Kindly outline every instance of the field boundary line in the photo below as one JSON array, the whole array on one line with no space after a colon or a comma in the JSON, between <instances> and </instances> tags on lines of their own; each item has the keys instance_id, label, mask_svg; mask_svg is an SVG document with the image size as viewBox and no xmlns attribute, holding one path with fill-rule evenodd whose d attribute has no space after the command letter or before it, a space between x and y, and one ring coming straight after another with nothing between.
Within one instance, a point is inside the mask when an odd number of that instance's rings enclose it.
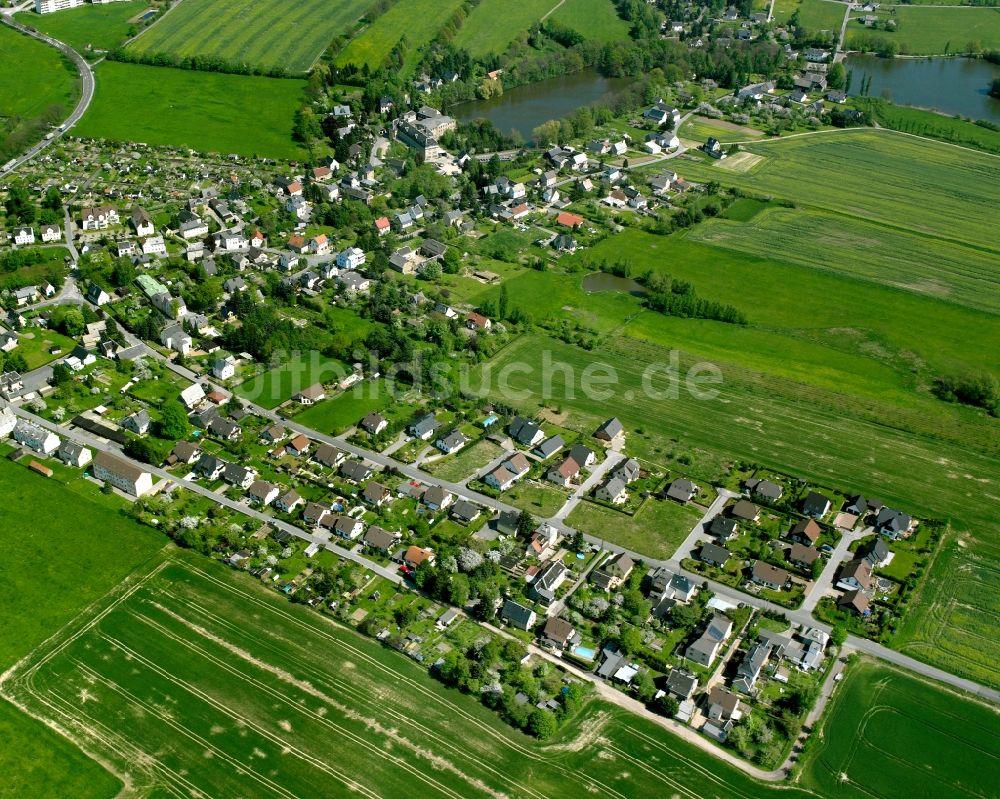
<instances>
[{"instance_id":1,"label":"field boundary line","mask_svg":"<svg viewBox=\"0 0 1000 799\"><path fill-rule=\"evenodd\" d=\"M0 675L0 696L6 697L5 684L18 677L17 673L22 667L30 665L25 674L33 672L94 626L133 595L146 583L174 561L173 556L168 556L149 571L138 576L134 571L109 591L84 608L73 618ZM90 618L85 624L60 643L59 637L71 631L67 630L85 618ZM94 610L118 592L123 592L95 616L89 616ZM31 663L35 657L49 646L56 647L44 655L37 662ZM168 549L169 545L165 545L158 553Z\"/></svg>"},{"instance_id":2,"label":"field boundary line","mask_svg":"<svg viewBox=\"0 0 1000 799\"><path fill-rule=\"evenodd\" d=\"M600 786L609 795L627 799L624 794L584 773L551 763L544 755L515 742L489 724L477 718L457 704L428 689L423 683L398 671L344 640L338 639L320 625L310 625L275 604L264 601L257 596L212 576L192 564L191 570L201 574L204 579L221 586L240 597L268 610L299 627L305 627L320 637L350 652L356 657L364 660L374 668L399 680L447 710L463 718L486 735L524 757L537 762L546 762L561 774L573 776L588 783L593 787ZM339 624L328 617L322 616L321 621L357 636L362 635L351 628Z\"/></svg>"},{"instance_id":3,"label":"field boundary line","mask_svg":"<svg viewBox=\"0 0 1000 799\"><path fill-rule=\"evenodd\" d=\"M337 682L330 674L317 670L310 661L297 654L281 653L275 645L269 642L262 642L262 646L272 653L284 656L287 662L294 664L302 673L309 677L309 685L317 691L338 690L351 699L361 705L368 705L372 709L378 708L378 703L349 681ZM400 722L414 728L417 732L436 742L439 746L449 749L455 754L469 754L458 746L406 714L394 711L391 706L380 710ZM235 625L193 601L165 592L174 601L200 614L221 628L247 633ZM526 795L543 799L541 794L511 778L492 766L480 763L481 768L508 781Z\"/></svg>"}]
</instances>

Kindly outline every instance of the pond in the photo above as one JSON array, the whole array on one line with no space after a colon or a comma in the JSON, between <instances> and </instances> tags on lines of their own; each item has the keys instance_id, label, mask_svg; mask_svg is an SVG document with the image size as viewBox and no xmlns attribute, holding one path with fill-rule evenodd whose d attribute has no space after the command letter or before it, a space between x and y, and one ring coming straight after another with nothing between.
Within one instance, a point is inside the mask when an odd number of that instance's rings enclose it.
<instances>
[{"instance_id":1,"label":"pond","mask_svg":"<svg viewBox=\"0 0 1000 799\"><path fill-rule=\"evenodd\" d=\"M993 79L1000 78L1000 67L983 60L954 57L926 58L882 58L872 55L850 54L845 61L845 69L851 74L851 95L857 95L864 80L870 76L871 82L868 94L874 97L882 97L894 103L935 110L952 115L961 115L975 120L982 119L1000 123L1000 101L987 95Z\"/></svg>"},{"instance_id":2,"label":"pond","mask_svg":"<svg viewBox=\"0 0 1000 799\"><path fill-rule=\"evenodd\" d=\"M612 97L630 83L630 78L605 78L594 67L576 72L507 90L500 97L463 103L453 107L448 111L463 123L484 117L505 134L515 129L527 142L535 128L547 121L568 116L579 107Z\"/></svg>"},{"instance_id":3,"label":"pond","mask_svg":"<svg viewBox=\"0 0 1000 799\"><path fill-rule=\"evenodd\" d=\"M609 292L626 293L638 296L645 294L646 290L640 283L633 279L619 276L604 272L593 272L584 277L582 284L583 290L589 293L604 293Z\"/></svg>"}]
</instances>

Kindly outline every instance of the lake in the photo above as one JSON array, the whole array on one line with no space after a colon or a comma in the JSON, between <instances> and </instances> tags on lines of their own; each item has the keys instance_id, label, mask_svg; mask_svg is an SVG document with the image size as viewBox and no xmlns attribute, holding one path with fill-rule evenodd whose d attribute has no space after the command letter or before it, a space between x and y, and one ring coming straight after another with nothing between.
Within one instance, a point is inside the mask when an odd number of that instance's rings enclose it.
<instances>
[{"instance_id":1,"label":"lake","mask_svg":"<svg viewBox=\"0 0 1000 799\"><path fill-rule=\"evenodd\" d=\"M870 96L883 97L898 105L907 105L931 109L953 115L961 115L975 120L982 119L1000 123L1000 100L988 96L988 91L992 80L1000 77L1000 67L986 61L957 57L921 58L882 58L872 55L850 54L845 61L845 67L849 73L853 72L851 83L851 94L856 96L866 76L871 76Z\"/></svg>"},{"instance_id":2,"label":"lake","mask_svg":"<svg viewBox=\"0 0 1000 799\"><path fill-rule=\"evenodd\" d=\"M606 78L592 68L507 90L500 97L458 104L448 110L462 123L485 117L504 133L515 130L527 141L536 127L547 121L568 116L578 108L612 96L629 84L630 78Z\"/></svg>"},{"instance_id":3,"label":"lake","mask_svg":"<svg viewBox=\"0 0 1000 799\"><path fill-rule=\"evenodd\" d=\"M619 276L604 272L594 272L585 276L582 282L582 289L589 293L603 293L610 292L627 293L637 296L645 294L646 290L640 283L633 279Z\"/></svg>"}]
</instances>

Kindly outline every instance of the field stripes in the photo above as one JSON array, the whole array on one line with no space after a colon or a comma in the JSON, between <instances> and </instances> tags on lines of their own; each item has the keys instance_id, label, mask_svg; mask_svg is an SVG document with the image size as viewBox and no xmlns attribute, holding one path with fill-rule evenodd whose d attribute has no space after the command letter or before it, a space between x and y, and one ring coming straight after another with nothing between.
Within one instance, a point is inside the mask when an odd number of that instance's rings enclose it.
<instances>
[{"instance_id":1,"label":"field stripes","mask_svg":"<svg viewBox=\"0 0 1000 799\"><path fill-rule=\"evenodd\" d=\"M294 4L281 0L181 0L175 7L129 44L127 49L144 54L165 54L180 58L196 56L220 59L227 62L245 64L261 69L283 68L290 74L306 73L335 37L346 33L371 6L373 0L298 0Z\"/></svg>"}]
</instances>

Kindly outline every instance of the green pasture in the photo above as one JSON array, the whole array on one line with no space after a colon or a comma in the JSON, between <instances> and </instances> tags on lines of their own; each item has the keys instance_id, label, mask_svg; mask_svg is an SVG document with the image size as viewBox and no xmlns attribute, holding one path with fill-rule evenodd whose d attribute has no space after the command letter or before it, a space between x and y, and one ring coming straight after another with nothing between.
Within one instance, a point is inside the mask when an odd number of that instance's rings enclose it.
<instances>
[{"instance_id":1,"label":"green pasture","mask_svg":"<svg viewBox=\"0 0 1000 799\"><path fill-rule=\"evenodd\" d=\"M301 99L304 82L295 80L203 72L105 61L95 69L96 87L94 101L74 130L78 136L190 148L200 151L288 159L301 158L303 151L291 138L292 119Z\"/></svg>"},{"instance_id":2,"label":"green pasture","mask_svg":"<svg viewBox=\"0 0 1000 799\"><path fill-rule=\"evenodd\" d=\"M115 2L105 5L87 5L54 13L39 15L33 12L20 12L15 16L19 21L66 43L81 52L90 48L97 50L107 50L115 48L140 29L131 21L152 7L146 0L128 0L128 2Z\"/></svg>"},{"instance_id":3,"label":"green pasture","mask_svg":"<svg viewBox=\"0 0 1000 799\"><path fill-rule=\"evenodd\" d=\"M399 0L349 43L337 58L337 65L353 64L359 67L366 65L373 70L380 67L394 47L405 37L408 64L415 64L420 54L420 49L434 38L443 23L460 4L461 0Z\"/></svg>"},{"instance_id":4,"label":"green pasture","mask_svg":"<svg viewBox=\"0 0 1000 799\"><path fill-rule=\"evenodd\" d=\"M540 20L542 16L556 5L559 0L525 0L519 3L510 3L505 0L482 0L471 12L454 38L454 44L469 51L474 58L481 58L491 54L501 54L520 34L525 33L531 25Z\"/></svg>"},{"instance_id":5,"label":"green pasture","mask_svg":"<svg viewBox=\"0 0 1000 799\"><path fill-rule=\"evenodd\" d=\"M243 382L234 389L235 394L265 408L272 409L289 399L296 393L316 383L335 384L351 373L351 369L337 359L329 358L315 351L298 354L272 369Z\"/></svg>"}]
</instances>

